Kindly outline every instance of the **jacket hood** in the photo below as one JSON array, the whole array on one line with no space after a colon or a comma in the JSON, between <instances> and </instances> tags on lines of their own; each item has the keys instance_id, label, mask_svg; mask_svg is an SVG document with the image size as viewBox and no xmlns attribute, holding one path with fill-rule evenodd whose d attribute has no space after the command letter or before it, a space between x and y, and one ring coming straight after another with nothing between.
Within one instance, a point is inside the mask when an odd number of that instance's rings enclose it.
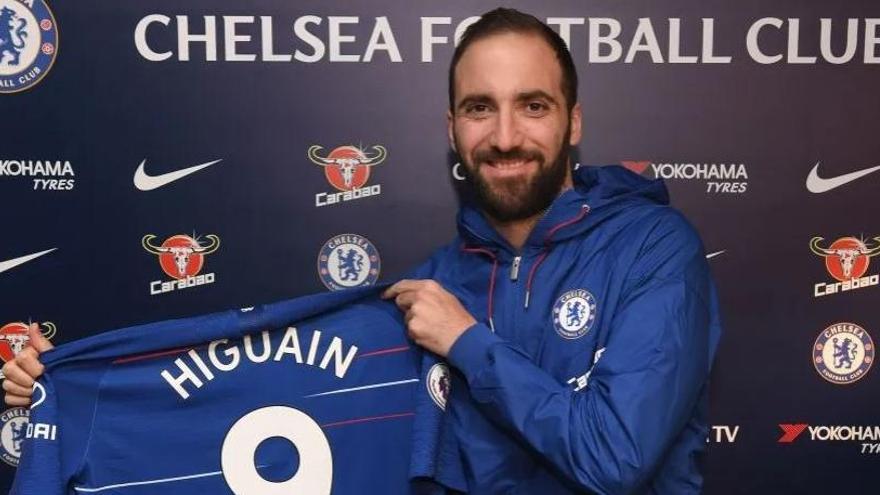
<instances>
[{"instance_id":1,"label":"jacket hood","mask_svg":"<svg viewBox=\"0 0 880 495\"><path fill-rule=\"evenodd\" d=\"M668 193L662 179L648 180L618 165L603 166L580 166L572 172L573 187L556 198L530 234L523 247L523 252L546 249L559 242L582 233L634 206L652 204L666 206L669 202ZM457 219L459 233L466 245L482 247L512 255L516 252L493 228L480 210L473 203L461 206Z\"/></svg>"}]
</instances>

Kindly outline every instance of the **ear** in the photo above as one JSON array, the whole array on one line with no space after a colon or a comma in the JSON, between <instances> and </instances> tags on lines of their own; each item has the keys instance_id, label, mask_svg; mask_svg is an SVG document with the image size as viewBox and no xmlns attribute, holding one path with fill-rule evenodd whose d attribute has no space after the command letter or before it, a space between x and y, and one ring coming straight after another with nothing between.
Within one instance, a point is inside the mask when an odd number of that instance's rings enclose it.
<instances>
[{"instance_id":1,"label":"ear","mask_svg":"<svg viewBox=\"0 0 880 495\"><path fill-rule=\"evenodd\" d=\"M449 144L453 151L457 153L454 136L454 117L451 110L447 110L446 116L447 118L447 129Z\"/></svg>"},{"instance_id":2,"label":"ear","mask_svg":"<svg viewBox=\"0 0 880 495\"><path fill-rule=\"evenodd\" d=\"M573 107L570 113L570 126L571 130L569 142L570 145L575 146L579 144L582 136L582 114L580 104L578 101Z\"/></svg>"}]
</instances>

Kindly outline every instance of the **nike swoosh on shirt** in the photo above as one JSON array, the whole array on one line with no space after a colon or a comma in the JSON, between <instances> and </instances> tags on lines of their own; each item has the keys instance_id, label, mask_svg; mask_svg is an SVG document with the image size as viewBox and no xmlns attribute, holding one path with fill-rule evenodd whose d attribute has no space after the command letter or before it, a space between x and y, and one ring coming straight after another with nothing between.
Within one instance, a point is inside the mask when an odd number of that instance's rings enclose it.
<instances>
[{"instance_id":1,"label":"nike swoosh on shirt","mask_svg":"<svg viewBox=\"0 0 880 495\"><path fill-rule=\"evenodd\" d=\"M36 253L0 262L0 272L6 271L44 255L50 253L58 248L53 248L51 249Z\"/></svg>"},{"instance_id":2,"label":"nike swoosh on shirt","mask_svg":"<svg viewBox=\"0 0 880 495\"><path fill-rule=\"evenodd\" d=\"M717 251L706 255L706 258L709 259L713 258L722 254L726 252L726 250L720 250L722 251Z\"/></svg>"},{"instance_id":3,"label":"nike swoosh on shirt","mask_svg":"<svg viewBox=\"0 0 880 495\"><path fill-rule=\"evenodd\" d=\"M163 174L150 176L144 171L144 167L147 160L145 158L136 170L133 181L136 188L142 191L150 191L161 187L222 161L222 159L220 159L194 166Z\"/></svg>"},{"instance_id":4,"label":"nike swoosh on shirt","mask_svg":"<svg viewBox=\"0 0 880 495\"><path fill-rule=\"evenodd\" d=\"M819 177L817 172L820 162L817 162L809 174L806 180L806 186L809 191L813 193L822 193L827 192L841 186L877 171L880 170L880 165L856 171L830 178L823 178Z\"/></svg>"}]
</instances>

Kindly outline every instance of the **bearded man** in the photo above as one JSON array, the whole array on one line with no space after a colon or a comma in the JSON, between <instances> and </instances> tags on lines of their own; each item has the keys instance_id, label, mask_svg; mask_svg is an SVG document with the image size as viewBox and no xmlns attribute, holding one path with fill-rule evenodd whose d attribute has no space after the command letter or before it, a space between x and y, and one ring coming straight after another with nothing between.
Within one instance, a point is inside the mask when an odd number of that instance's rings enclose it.
<instances>
[{"instance_id":1,"label":"bearded man","mask_svg":"<svg viewBox=\"0 0 880 495\"><path fill-rule=\"evenodd\" d=\"M405 314L409 334L415 342L451 364L451 392L443 419L434 479L449 488L476 494L630 494L699 494L703 481L698 463L707 435L707 381L720 334L717 300L699 238L683 217L670 207L662 181L648 181L620 167L571 167L570 151L582 134L582 111L577 99L577 74L564 40L536 18L510 9L489 11L466 31L456 49L449 70L448 135L452 147L459 155L473 194L457 215L459 236L416 272L416 279L403 280L385 291Z\"/></svg>"}]
</instances>

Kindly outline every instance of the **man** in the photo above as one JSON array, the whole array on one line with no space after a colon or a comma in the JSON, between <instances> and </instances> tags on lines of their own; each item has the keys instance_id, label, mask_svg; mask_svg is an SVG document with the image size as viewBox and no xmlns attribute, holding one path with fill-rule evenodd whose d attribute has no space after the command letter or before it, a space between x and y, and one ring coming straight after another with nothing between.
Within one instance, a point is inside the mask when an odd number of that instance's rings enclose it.
<instances>
[{"instance_id":1,"label":"man","mask_svg":"<svg viewBox=\"0 0 880 495\"><path fill-rule=\"evenodd\" d=\"M453 57L449 73L448 133L451 144L460 157L473 194L459 212L459 239L436 253L414 276L390 287L384 294L402 309L411 339L452 365L452 387L439 432L437 463L430 477L451 489L479 494L653 493L660 494L699 493L702 481L698 464L707 433L706 385L720 330L715 292L698 237L684 219L669 207L663 183L647 181L618 167L572 169L568 152L581 138L581 109L577 101L577 77L572 59L560 37L536 18L508 9L490 11L466 31ZM8 404L27 404L32 378L41 372L36 356L48 346L32 331L36 348L4 366Z\"/></svg>"},{"instance_id":2,"label":"man","mask_svg":"<svg viewBox=\"0 0 880 495\"><path fill-rule=\"evenodd\" d=\"M452 488L473 493L644 493L683 494L700 492L702 480L697 463L706 439L706 383L720 331L715 293L698 237L682 217L666 205L665 188L618 167L572 169L568 152L581 138L581 116L574 65L562 39L536 18L511 10L500 9L487 13L465 33L450 63L448 127L450 143L460 157L475 198L458 213L459 239L437 253L416 275L435 280L403 280L385 292L405 313L409 334L420 345L448 361L453 367L451 393L443 425L435 479Z\"/></svg>"}]
</instances>

